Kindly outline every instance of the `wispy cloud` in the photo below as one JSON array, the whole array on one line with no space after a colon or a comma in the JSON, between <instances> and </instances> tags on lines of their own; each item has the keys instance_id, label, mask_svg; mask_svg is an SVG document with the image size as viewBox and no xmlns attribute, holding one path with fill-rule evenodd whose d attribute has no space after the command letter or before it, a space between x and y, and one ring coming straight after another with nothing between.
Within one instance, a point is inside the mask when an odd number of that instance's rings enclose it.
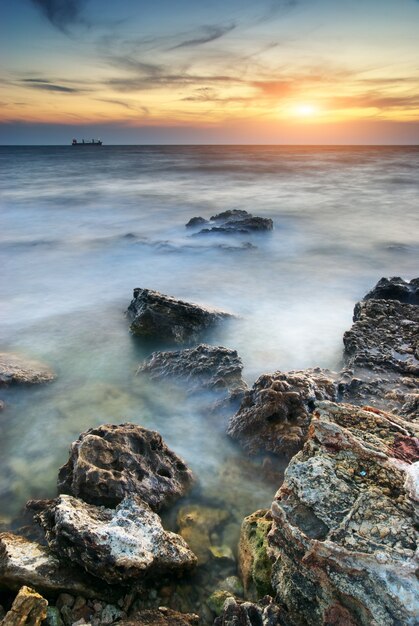
<instances>
[{"instance_id":1,"label":"wispy cloud","mask_svg":"<svg viewBox=\"0 0 419 626\"><path fill-rule=\"evenodd\" d=\"M83 15L83 11L86 4L87 0L31 0L31 1L49 21L52 25L62 32L68 34L69 32L69 28L75 25L83 25L88 26L89 24Z\"/></svg>"},{"instance_id":2,"label":"wispy cloud","mask_svg":"<svg viewBox=\"0 0 419 626\"><path fill-rule=\"evenodd\" d=\"M26 86L31 88L44 90L56 92L69 93L80 93L85 90L78 89L80 88L69 87L54 83L50 81L42 79L34 78L30 78L28 79L22 79L20 82Z\"/></svg>"},{"instance_id":3,"label":"wispy cloud","mask_svg":"<svg viewBox=\"0 0 419 626\"><path fill-rule=\"evenodd\" d=\"M120 106L126 109L131 110L135 112L141 112L145 115L149 115L150 112L148 108L142 105L138 105L122 100L117 99L101 98L95 98L95 101L113 104Z\"/></svg>"},{"instance_id":4,"label":"wispy cloud","mask_svg":"<svg viewBox=\"0 0 419 626\"><path fill-rule=\"evenodd\" d=\"M171 50L187 47L199 46L219 39L236 28L235 22L227 25L208 25L200 27L201 34L186 40L172 47Z\"/></svg>"}]
</instances>

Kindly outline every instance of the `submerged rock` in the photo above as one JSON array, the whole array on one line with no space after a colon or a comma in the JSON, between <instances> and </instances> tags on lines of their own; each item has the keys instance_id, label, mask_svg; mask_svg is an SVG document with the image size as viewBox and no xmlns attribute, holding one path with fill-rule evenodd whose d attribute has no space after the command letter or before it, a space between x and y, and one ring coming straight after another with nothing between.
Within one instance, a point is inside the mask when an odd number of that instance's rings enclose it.
<instances>
[{"instance_id":1,"label":"submerged rock","mask_svg":"<svg viewBox=\"0 0 419 626\"><path fill-rule=\"evenodd\" d=\"M243 364L236 351L220 346L213 346L201 344L194 348L177 351L153 352L139 368L137 373L147 373L151 379L159 379L167 377L177 378L185 382L191 391L198 391L202 389L217 390L229 390L235 394L248 388L242 377Z\"/></svg>"},{"instance_id":2,"label":"submerged rock","mask_svg":"<svg viewBox=\"0 0 419 626\"><path fill-rule=\"evenodd\" d=\"M200 230L197 234L209 234L213 233L230 234L246 234L251 232L266 231L271 231L273 228L273 221L269 218L265 218L253 215L244 210L233 209L235 210L228 210L213 216L208 221L201 217L193 217L186 225L188 228L206 225L207 227Z\"/></svg>"},{"instance_id":3,"label":"submerged rock","mask_svg":"<svg viewBox=\"0 0 419 626\"><path fill-rule=\"evenodd\" d=\"M88 504L70 496L62 495L49 507L38 516L39 521L44 529L49 546L63 559L78 563L91 574L111 584L129 584L135 579L162 575L170 573L175 574L191 569L196 563L196 558L182 538L174 533L163 530L159 517L146 503L136 496L127 497L113 510Z\"/></svg>"},{"instance_id":4,"label":"submerged rock","mask_svg":"<svg viewBox=\"0 0 419 626\"><path fill-rule=\"evenodd\" d=\"M16 591L23 585L29 585L45 595L57 595L62 592L74 593L93 598L109 597L110 593L103 588L103 584L99 584L97 580L89 576L67 562L62 564L49 548L19 536L8 533L0 533L0 586Z\"/></svg>"},{"instance_id":5,"label":"submerged rock","mask_svg":"<svg viewBox=\"0 0 419 626\"><path fill-rule=\"evenodd\" d=\"M262 375L245 395L239 410L230 420L227 431L230 436L237 441L251 454L266 451L278 454L292 455L301 448L306 438L311 413L317 400L335 400L337 395L337 386L330 371L317 369Z\"/></svg>"},{"instance_id":6,"label":"submerged rock","mask_svg":"<svg viewBox=\"0 0 419 626\"><path fill-rule=\"evenodd\" d=\"M34 590L26 586L22 586L13 602L11 609L7 613L1 622L1 626L40 626L47 616L47 611L48 601Z\"/></svg>"},{"instance_id":7,"label":"submerged rock","mask_svg":"<svg viewBox=\"0 0 419 626\"><path fill-rule=\"evenodd\" d=\"M267 510L259 510L244 519L241 529L239 548L239 568L244 587L245 597L250 600L255 601L264 596L273 594L271 583L271 576L272 564L268 554L268 541L267 537L272 525L272 519L266 515Z\"/></svg>"},{"instance_id":8,"label":"submerged rock","mask_svg":"<svg viewBox=\"0 0 419 626\"><path fill-rule=\"evenodd\" d=\"M321 402L314 413L306 446L291 461L286 471L284 483L276 495L272 508L273 526L269 535L270 555L274 559L272 582L278 601L285 605L292 624L316 626L348 624L355 626L393 626L416 623L419 586L416 576L415 552L417 539L415 509L417 496L414 492L415 474L417 491L418 430L414 425L394 415L374 409L365 410L350 405Z\"/></svg>"},{"instance_id":9,"label":"submerged rock","mask_svg":"<svg viewBox=\"0 0 419 626\"><path fill-rule=\"evenodd\" d=\"M227 521L230 516L228 512L222 509L197 505L188 505L179 510L177 521L180 534L190 547L198 559L198 564L202 565L206 563L210 560L212 554L211 549L212 545L211 540L211 533Z\"/></svg>"},{"instance_id":10,"label":"submerged rock","mask_svg":"<svg viewBox=\"0 0 419 626\"><path fill-rule=\"evenodd\" d=\"M193 481L193 476L183 460L168 448L158 433L130 423L118 425L109 424L90 429L81 435L71 446L69 461L59 470L58 485L58 492L79 497L88 503L113 507L129 495L139 495L154 511L168 505L186 493Z\"/></svg>"},{"instance_id":11,"label":"submerged rock","mask_svg":"<svg viewBox=\"0 0 419 626\"><path fill-rule=\"evenodd\" d=\"M146 338L153 338L163 341L181 343L197 341L207 331L221 322L233 316L227 312L180 300L153 290L136 288L133 293L133 298L127 310L127 315L131 322L130 330L135 335Z\"/></svg>"},{"instance_id":12,"label":"submerged rock","mask_svg":"<svg viewBox=\"0 0 419 626\"><path fill-rule=\"evenodd\" d=\"M46 365L36 360L30 359L14 353L0 353L0 386L15 384L37 384L51 382L55 377L54 372Z\"/></svg>"},{"instance_id":13,"label":"submerged rock","mask_svg":"<svg viewBox=\"0 0 419 626\"><path fill-rule=\"evenodd\" d=\"M374 299L397 300L404 303L419 305L419 278L412 279L410 282L406 281L399 277L385 278L384 276L371 291L366 294L364 300Z\"/></svg>"}]
</instances>

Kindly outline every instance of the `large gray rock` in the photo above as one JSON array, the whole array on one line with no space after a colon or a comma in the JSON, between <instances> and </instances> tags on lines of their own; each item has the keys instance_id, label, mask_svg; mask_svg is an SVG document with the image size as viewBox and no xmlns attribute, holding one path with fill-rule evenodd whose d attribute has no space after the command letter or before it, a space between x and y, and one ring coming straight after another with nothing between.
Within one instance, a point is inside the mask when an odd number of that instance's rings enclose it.
<instances>
[{"instance_id":1,"label":"large gray rock","mask_svg":"<svg viewBox=\"0 0 419 626\"><path fill-rule=\"evenodd\" d=\"M133 292L133 298L127 310L127 316L131 321L130 329L133 334L145 338L151 338L161 341L179 344L198 341L208 330L225 320L233 316L229 313L219 310L180 300L153 290L137 288Z\"/></svg>"},{"instance_id":2,"label":"large gray rock","mask_svg":"<svg viewBox=\"0 0 419 626\"><path fill-rule=\"evenodd\" d=\"M374 409L364 410L350 405L321 402L315 412L304 449L293 458L286 471L284 481L272 505L273 526L268 538L273 566L272 583L279 603L285 605L292 624L300 626L338 626L345 624L356 626L414 626L418 615L419 584L416 576L417 516L419 452L418 428L394 415Z\"/></svg>"},{"instance_id":3,"label":"large gray rock","mask_svg":"<svg viewBox=\"0 0 419 626\"><path fill-rule=\"evenodd\" d=\"M228 235L235 234L248 234L254 232L272 231L273 227L273 223L272 219L255 216L244 210L232 209L234 210L228 210L213 216L208 221L201 217L193 217L185 226L189 228L194 228L206 226L194 234L202 235L209 234L224 234Z\"/></svg>"},{"instance_id":4,"label":"large gray rock","mask_svg":"<svg viewBox=\"0 0 419 626\"><path fill-rule=\"evenodd\" d=\"M337 385L331 372L317 368L302 371L278 372L262 375L245 395L239 410L230 420L227 433L241 444L248 453L255 454L262 452L291 455L302 447L307 435L311 412L317 400L335 400L337 396Z\"/></svg>"},{"instance_id":5,"label":"large gray rock","mask_svg":"<svg viewBox=\"0 0 419 626\"><path fill-rule=\"evenodd\" d=\"M245 602L241 602L232 597L227 598L224 605L222 615L215 620L214 626L288 626L287 615L273 601L269 596L267 596L258 603Z\"/></svg>"},{"instance_id":6,"label":"large gray rock","mask_svg":"<svg viewBox=\"0 0 419 626\"><path fill-rule=\"evenodd\" d=\"M183 460L168 448L159 434L131 423L118 425L110 424L90 429L81 435L71 446L69 461L59 470L58 485L58 492L72 495L80 498L89 503L114 507L127 495L139 495L154 511L168 505L186 493L193 481L193 476Z\"/></svg>"},{"instance_id":7,"label":"large gray rock","mask_svg":"<svg viewBox=\"0 0 419 626\"><path fill-rule=\"evenodd\" d=\"M185 383L190 391L198 391L202 389L219 390L228 390L235 394L246 390L247 386L242 377L243 364L236 351L220 346L213 346L201 344L194 348L177 351L153 352L139 368L137 373L147 373L151 379L158 380L164 378L177 379Z\"/></svg>"},{"instance_id":8,"label":"large gray rock","mask_svg":"<svg viewBox=\"0 0 419 626\"><path fill-rule=\"evenodd\" d=\"M62 495L55 500L51 506L38 515L38 519L45 531L50 548L63 559L80 564L87 572L102 579L111 584L130 584L133 579L142 579L171 573L175 574L189 570L196 564L196 558L180 535L164 530L159 517L146 503L136 496L126 497L115 510L91 505L70 496Z\"/></svg>"},{"instance_id":9,"label":"large gray rock","mask_svg":"<svg viewBox=\"0 0 419 626\"><path fill-rule=\"evenodd\" d=\"M418 418L419 410L419 306L412 304L408 304L395 299L368 299L355 305L354 323L351 329L344 334L345 351L344 356L346 369L343 373L342 382L343 400L357 404L369 404L375 407L394 411L410 419ZM394 287L390 280L382 279L377 286L367 297L376 296L383 298L388 293L387 286L391 283L389 289Z\"/></svg>"},{"instance_id":10,"label":"large gray rock","mask_svg":"<svg viewBox=\"0 0 419 626\"><path fill-rule=\"evenodd\" d=\"M55 377L54 372L46 365L36 360L12 353L0 353L0 386L16 384L38 384L52 381Z\"/></svg>"},{"instance_id":11,"label":"large gray rock","mask_svg":"<svg viewBox=\"0 0 419 626\"><path fill-rule=\"evenodd\" d=\"M53 554L49 548L20 536L9 533L0 533L0 586L11 590L18 591L22 585L29 585L47 596L56 596L63 592L84 596L90 598L100 598L105 597L109 600L111 594L94 578L90 576L68 562L63 563Z\"/></svg>"}]
</instances>

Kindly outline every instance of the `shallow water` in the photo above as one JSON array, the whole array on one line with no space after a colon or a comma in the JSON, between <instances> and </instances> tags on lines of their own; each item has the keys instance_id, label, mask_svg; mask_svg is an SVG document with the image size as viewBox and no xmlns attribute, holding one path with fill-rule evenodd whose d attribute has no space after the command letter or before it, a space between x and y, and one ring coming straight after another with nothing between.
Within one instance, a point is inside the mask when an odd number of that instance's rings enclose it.
<instances>
[{"instance_id":1,"label":"shallow water","mask_svg":"<svg viewBox=\"0 0 419 626\"><path fill-rule=\"evenodd\" d=\"M354 303L384 275L400 275L408 279L417 274L418 238L419 149L371 147L107 147L74 151L71 147L0 148L0 350L20 351L50 363L59 375L56 383L38 388L2 390L7 407L0 417L0 515L12 519L29 497L53 496L58 467L66 460L69 443L83 430L104 422L129 420L161 432L168 444L188 461L200 481L199 498L220 504L232 510L237 518L269 504L276 487L243 464L240 452L224 435L225 419L207 416L207 400L188 401L180 388L175 392L164 385L154 388L134 376L137 365L150 349L130 337L124 313L135 287L148 287L188 300L221 307L239 315L239 319L218 331L212 341L237 349L243 359L245 379L251 384L261 372L316 366L339 368L343 331L350 326ZM274 232L256 235L192 237L184 225L194 215L207 217L233 207L274 219Z\"/></svg>"}]
</instances>

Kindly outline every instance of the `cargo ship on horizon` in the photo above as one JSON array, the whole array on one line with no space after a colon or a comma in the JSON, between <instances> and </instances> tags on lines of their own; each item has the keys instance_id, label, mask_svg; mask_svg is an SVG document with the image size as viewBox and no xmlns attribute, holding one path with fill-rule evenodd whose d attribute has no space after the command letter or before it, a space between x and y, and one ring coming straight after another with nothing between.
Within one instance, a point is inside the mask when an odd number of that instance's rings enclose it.
<instances>
[{"instance_id":1,"label":"cargo ship on horizon","mask_svg":"<svg viewBox=\"0 0 419 626\"><path fill-rule=\"evenodd\" d=\"M81 142L80 142L75 138L73 138L72 142L72 146L102 146L103 142L99 139L92 139L86 142L83 138Z\"/></svg>"}]
</instances>

